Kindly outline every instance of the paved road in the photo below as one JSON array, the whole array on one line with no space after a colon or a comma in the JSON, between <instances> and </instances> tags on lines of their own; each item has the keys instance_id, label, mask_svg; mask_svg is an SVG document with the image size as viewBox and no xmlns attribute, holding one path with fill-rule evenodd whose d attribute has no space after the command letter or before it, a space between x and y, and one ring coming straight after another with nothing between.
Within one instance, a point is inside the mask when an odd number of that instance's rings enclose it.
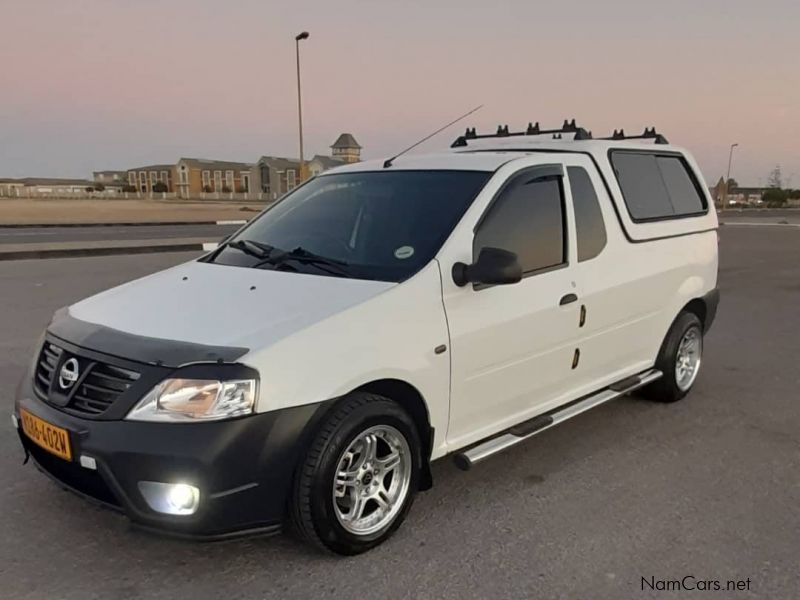
<instances>
[{"instance_id":1,"label":"paved road","mask_svg":"<svg viewBox=\"0 0 800 600\"><path fill-rule=\"evenodd\" d=\"M319 553L286 536L221 544L192 544L153 537L131 530L124 519L60 490L29 466L25 466L9 423L0 429L0 596L10 599L205 599L342 597L347 598L553 598L603 600L694 597L796 599L800 588L800 442L800 380L797 357L800 334L800 233L797 229L723 228L721 284L723 299L717 321L707 340L703 369L693 394L682 403L665 407L632 397L599 407L463 474L446 461L434 465L435 489L420 496L404 526L390 542L364 556L342 559ZM14 384L26 368L34 341L54 309L102 288L190 258L188 254L24 261L0 263L0 408L6 414L10 409ZM751 579L751 592L697 594L641 591L641 577L672 579L687 575L711 579Z\"/></svg>"},{"instance_id":2,"label":"paved road","mask_svg":"<svg viewBox=\"0 0 800 600\"><path fill-rule=\"evenodd\" d=\"M767 210L761 209L728 209L718 213L720 222L728 224L739 224L743 223L754 224L774 223L775 224L800 224L800 209L771 209Z\"/></svg>"},{"instance_id":3,"label":"paved road","mask_svg":"<svg viewBox=\"0 0 800 600\"><path fill-rule=\"evenodd\" d=\"M187 238L205 238L209 241L217 241L235 231L241 226L235 225L159 225L155 226L125 226L18 228L0 226L0 244L47 243L81 241L136 240Z\"/></svg>"}]
</instances>

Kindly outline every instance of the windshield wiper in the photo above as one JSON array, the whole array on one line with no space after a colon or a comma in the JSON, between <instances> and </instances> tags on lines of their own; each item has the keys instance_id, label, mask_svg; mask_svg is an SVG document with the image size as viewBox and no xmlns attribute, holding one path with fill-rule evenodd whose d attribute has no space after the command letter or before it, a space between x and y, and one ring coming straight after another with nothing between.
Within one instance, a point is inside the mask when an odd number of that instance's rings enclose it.
<instances>
[{"instance_id":1,"label":"windshield wiper","mask_svg":"<svg viewBox=\"0 0 800 600\"><path fill-rule=\"evenodd\" d=\"M350 274L347 268L349 265L347 262L327 257L313 253L301 247L288 251L277 251L274 247L272 253L263 257L260 261L253 265L254 269L267 264L277 267L289 261L294 261L303 264L311 264L334 275L349 276Z\"/></svg>"},{"instance_id":2,"label":"windshield wiper","mask_svg":"<svg viewBox=\"0 0 800 600\"><path fill-rule=\"evenodd\" d=\"M242 240L236 240L225 244L225 246L237 249L258 259L266 259L274 252L279 251L275 247L254 240L244 239Z\"/></svg>"}]
</instances>

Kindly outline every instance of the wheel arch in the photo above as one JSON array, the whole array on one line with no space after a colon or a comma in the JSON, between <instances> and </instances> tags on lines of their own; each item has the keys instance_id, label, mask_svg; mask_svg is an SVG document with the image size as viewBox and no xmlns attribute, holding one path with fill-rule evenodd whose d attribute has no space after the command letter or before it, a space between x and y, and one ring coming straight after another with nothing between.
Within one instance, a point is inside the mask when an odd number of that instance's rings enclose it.
<instances>
[{"instance_id":1,"label":"wheel arch","mask_svg":"<svg viewBox=\"0 0 800 600\"><path fill-rule=\"evenodd\" d=\"M417 388L405 381L398 379L387 378L372 381L364 384L353 390L353 392L367 392L383 396L396 402L408 412L415 424L423 445L422 452L423 462L419 490L426 490L432 487L432 475L430 467L430 460L433 443L434 430L430 422L430 415L424 398Z\"/></svg>"},{"instance_id":2,"label":"wheel arch","mask_svg":"<svg viewBox=\"0 0 800 600\"><path fill-rule=\"evenodd\" d=\"M684 305L681 311L691 312L699 318L702 324L704 333L707 333L715 319L720 298L720 293L718 288L714 288L701 296L694 298Z\"/></svg>"},{"instance_id":3,"label":"wheel arch","mask_svg":"<svg viewBox=\"0 0 800 600\"><path fill-rule=\"evenodd\" d=\"M706 321L708 312L706 302L701 298L695 298L685 304L678 314L679 316L681 312L689 312L695 314L701 322L704 332L706 329Z\"/></svg>"}]
</instances>

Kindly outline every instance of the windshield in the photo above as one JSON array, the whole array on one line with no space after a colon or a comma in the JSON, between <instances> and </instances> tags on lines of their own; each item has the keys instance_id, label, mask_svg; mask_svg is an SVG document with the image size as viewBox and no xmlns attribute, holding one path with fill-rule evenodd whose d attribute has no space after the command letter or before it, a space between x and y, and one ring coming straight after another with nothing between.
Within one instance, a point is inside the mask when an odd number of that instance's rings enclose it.
<instances>
[{"instance_id":1,"label":"windshield","mask_svg":"<svg viewBox=\"0 0 800 600\"><path fill-rule=\"evenodd\" d=\"M397 282L408 278L430 261L490 176L490 172L440 171L398 171L334 174L317 177L286 196L226 243L210 260L223 264Z\"/></svg>"}]
</instances>

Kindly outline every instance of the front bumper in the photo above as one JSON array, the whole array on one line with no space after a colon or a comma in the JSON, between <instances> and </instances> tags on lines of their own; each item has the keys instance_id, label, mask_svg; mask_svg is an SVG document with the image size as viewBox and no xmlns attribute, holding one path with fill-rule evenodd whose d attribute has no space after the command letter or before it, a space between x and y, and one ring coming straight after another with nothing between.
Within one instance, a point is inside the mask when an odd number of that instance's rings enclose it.
<instances>
[{"instance_id":1,"label":"front bumper","mask_svg":"<svg viewBox=\"0 0 800 600\"><path fill-rule=\"evenodd\" d=\"M18 416L21 408L69 432L73 461L64 460L35 445L19 428L20 441L39 468L65 487L123 512L138 526L183 537L215 539L250 533L271 533L279 530L284 516L297 460L303 455L313 427L327 402L254 415L232 420L203 423L149 423L118 420L99 420L79 418L57 409L39 399L33 390L30 378L26 376L17 390L14 413ZM177 482L189 483L201 489L198 511L191 515L165 515L151 509L138 489L138 481ZM96 463L96 470L80 466L80 456L92 457Z\"/></svg>"}]
</instances>

